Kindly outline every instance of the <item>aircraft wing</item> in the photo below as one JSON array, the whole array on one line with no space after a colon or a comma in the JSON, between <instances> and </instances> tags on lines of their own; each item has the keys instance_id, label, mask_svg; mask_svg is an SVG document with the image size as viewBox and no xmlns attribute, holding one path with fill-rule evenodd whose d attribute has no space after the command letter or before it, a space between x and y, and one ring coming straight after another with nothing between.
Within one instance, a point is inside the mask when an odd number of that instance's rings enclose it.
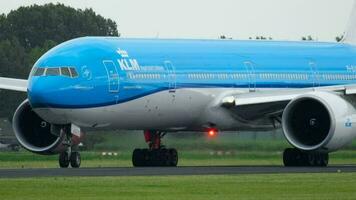
<instances>
[{"instance_id":1,"label":"aircraft wing","mask_svg":"<svg viewBox=\"0 0 356 200\"><path fill-rule=\"evenodd\" d=\"M27 92L27 89L28 81L23 79L19 79L7 78L0 77L0 89L10 90L14 91Z\"/></svg>"},{"instance_id":2,"label":"aircraft wing","mask_svg":"<svg viewBox=\"0 0 356 200\"><path fill-rule=\"evenodd\" d=\"M299 89L280 89L272 91L265 91L246 93L227 95L220 100L220 106L230 110L233 114L245 120L250 121L259 119L264 118L277 118L277 121L281 116L284 109L288 104L292 100L297 97L311 92L318 91L333 92L340 93L346 95L351 95L356 94L356 85L346 85L342 86L332 86L315 88Z\"/></svg>"}]
</instances>

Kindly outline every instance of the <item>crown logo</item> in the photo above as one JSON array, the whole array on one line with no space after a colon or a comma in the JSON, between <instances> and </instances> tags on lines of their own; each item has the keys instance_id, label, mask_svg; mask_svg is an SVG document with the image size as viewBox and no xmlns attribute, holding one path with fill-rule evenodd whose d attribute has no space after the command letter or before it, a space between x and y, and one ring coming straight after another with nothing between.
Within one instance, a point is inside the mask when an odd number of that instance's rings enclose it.
<instances>
[{"instance_id":1,"label":"crown logo","mask_svg":"<svg viewBox=\"0 0 356 200\"><path fill-rule=\"evenodd\" d=\"M118 48L117 53L123 58L128 58L129 56L127 52L127 51L119 49Z\"/></svg>"}]
</instances>

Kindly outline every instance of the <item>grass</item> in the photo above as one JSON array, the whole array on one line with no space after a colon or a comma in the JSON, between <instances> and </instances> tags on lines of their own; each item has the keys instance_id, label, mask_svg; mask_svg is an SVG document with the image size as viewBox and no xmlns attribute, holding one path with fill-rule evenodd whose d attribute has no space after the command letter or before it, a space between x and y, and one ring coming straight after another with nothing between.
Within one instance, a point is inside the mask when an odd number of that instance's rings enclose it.
<instances>
[{"instance_id":1,"label":"grass","mask_svg":"<svg viewBox=\"0 0 356 200\"><path fill-rule=\"evenodd\" d=\"M135 199L155 200L194 199L199 200L222 199L309 199L356 199L356 173L336 173L332 174L290 174L256 175L203 176L173 176L127 177L65 177L13 179L0 179L0 200L33 199L39 200L58 199ZM213 140L208 140L196 136L184 137L167 136L166 144L170 147L177 147L180 157L179 166L239 165L282 165L282 150L290 145L282 140L260 139L256 141L252 140L236 140L235 136L223 137ZM133 135L122 137L110 135L104 135L105 140L97 145L90 151L82 151L82 167L124 167L131 166L131 152L134 147L145 147L145 142ZM0 152L0 168L58 168L58 156L39 156L23 150L19 152ZM355 143L344 150L336 153L331 154L331 164L356 164L356 147ZM103 156L101 152L117 152L118 156Z\"/></svg>"},{"instance_id":2,"label":"grass","mask_svg":"<svg viewBox=\"0 0 356 200\"><path fill-rule=\"evenodd\" d=\"M221 200L228 199L321 199L356 199L356 191L354 188L356 184L356 173L337 173L333 174L300 174L266 175L245 175L223 176L182 176L138 177L106 177L100 178L94 177L50 178L28 179L0 179L0 196L2 200L12 199L10 200L25 199L32 200L51 199L103 199L107 200L114 199L140 199L151 200L169 199L176 200L187 199L204 200L217 199Z\"/></svg>"}]
</instances>

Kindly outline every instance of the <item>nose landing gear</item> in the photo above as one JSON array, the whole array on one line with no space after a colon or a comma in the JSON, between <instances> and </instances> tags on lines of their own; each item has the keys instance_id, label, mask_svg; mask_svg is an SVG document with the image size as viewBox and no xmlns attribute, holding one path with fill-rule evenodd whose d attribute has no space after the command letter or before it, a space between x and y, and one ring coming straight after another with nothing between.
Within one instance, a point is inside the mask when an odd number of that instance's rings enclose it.
<instances>
[{"instance_id":1,"label":"nose landing gear","mask_svg":"<svg viewBox=\"0 0 356 200\"><path fill-rule=\"evenodd\" d=\"M60 168L68 168L70 164L72 168L79 168L81 164L81 160L80 153L78 152L69 152L67 151L65 152L60 153L59 158L59 164Z\"/></svg>"},{"instance_id":2,"label":"nose landing gear","mask_svg":"<svg viewBox=\"0 0 356 200\"><path fill-rule=\"evenodd\" d=\"M176 149L169 149L165 148L165 146L161 144L161 139L164 137L165 133L158 131L144 131L145 140L149 147L148 149L135 149L132 156L132 160L133 166L138 167L164 166L169 167L167 166L173 167L177 166L178 162L178 153Z\"/></svg>"},{"instance_id":3,"label":"nose landing gear","mask_svg":"<svg viewBox=\"0 0 356 200\"><path fill-rule=\"evenodd\" d=\"M71 134L66 131L66 136L63 142L63 146L64 146L66 150L60 153L59 158L59 164L60 168L68 168L69 166L69 165L73 168L79 168L81 164L81 158L80 153L76 150L78 150L78 145L73 145L72 138Z\"/></svg>"}]
</instances>

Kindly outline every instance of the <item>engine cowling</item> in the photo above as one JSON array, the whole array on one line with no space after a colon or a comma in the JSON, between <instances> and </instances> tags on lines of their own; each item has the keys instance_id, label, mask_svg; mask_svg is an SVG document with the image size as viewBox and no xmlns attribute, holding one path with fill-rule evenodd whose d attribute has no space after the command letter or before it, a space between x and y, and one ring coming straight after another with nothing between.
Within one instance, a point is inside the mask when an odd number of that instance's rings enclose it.
<instances>
[{"instance_id":1,"label":"engine cowling","mask_svg":"<svg viewBox=\"0 0 356 200\"><path fill-rule=\"evenodd\" d=\"M13 120L13 128L17 139L22 146L26 149L32 152L45 155L56 154L67 150L63 142L66 136L65 130L69 130L64 126L60 126L51 124L47 122L34 112L28 100L25 100L17 109L14 115ZM81 138L77 138L73 141L79 143Z\"/></svg>"},{"instance_id":2,"label":"engine cowling","mask_svg":"<svg viewBox=\"0 0 356 200\"><path fill-rule=\"evenodd\" d=\"M289 103L283 112L282 125L284 134L290 144L299 149L307 151L319 151L330 152L338 150L352 141L356 136L356 128L352 126L355 121L356 112L355 108L343 97L337 94L326 92L314 92L296 98Z\"/></svg>"}]
</instances>

